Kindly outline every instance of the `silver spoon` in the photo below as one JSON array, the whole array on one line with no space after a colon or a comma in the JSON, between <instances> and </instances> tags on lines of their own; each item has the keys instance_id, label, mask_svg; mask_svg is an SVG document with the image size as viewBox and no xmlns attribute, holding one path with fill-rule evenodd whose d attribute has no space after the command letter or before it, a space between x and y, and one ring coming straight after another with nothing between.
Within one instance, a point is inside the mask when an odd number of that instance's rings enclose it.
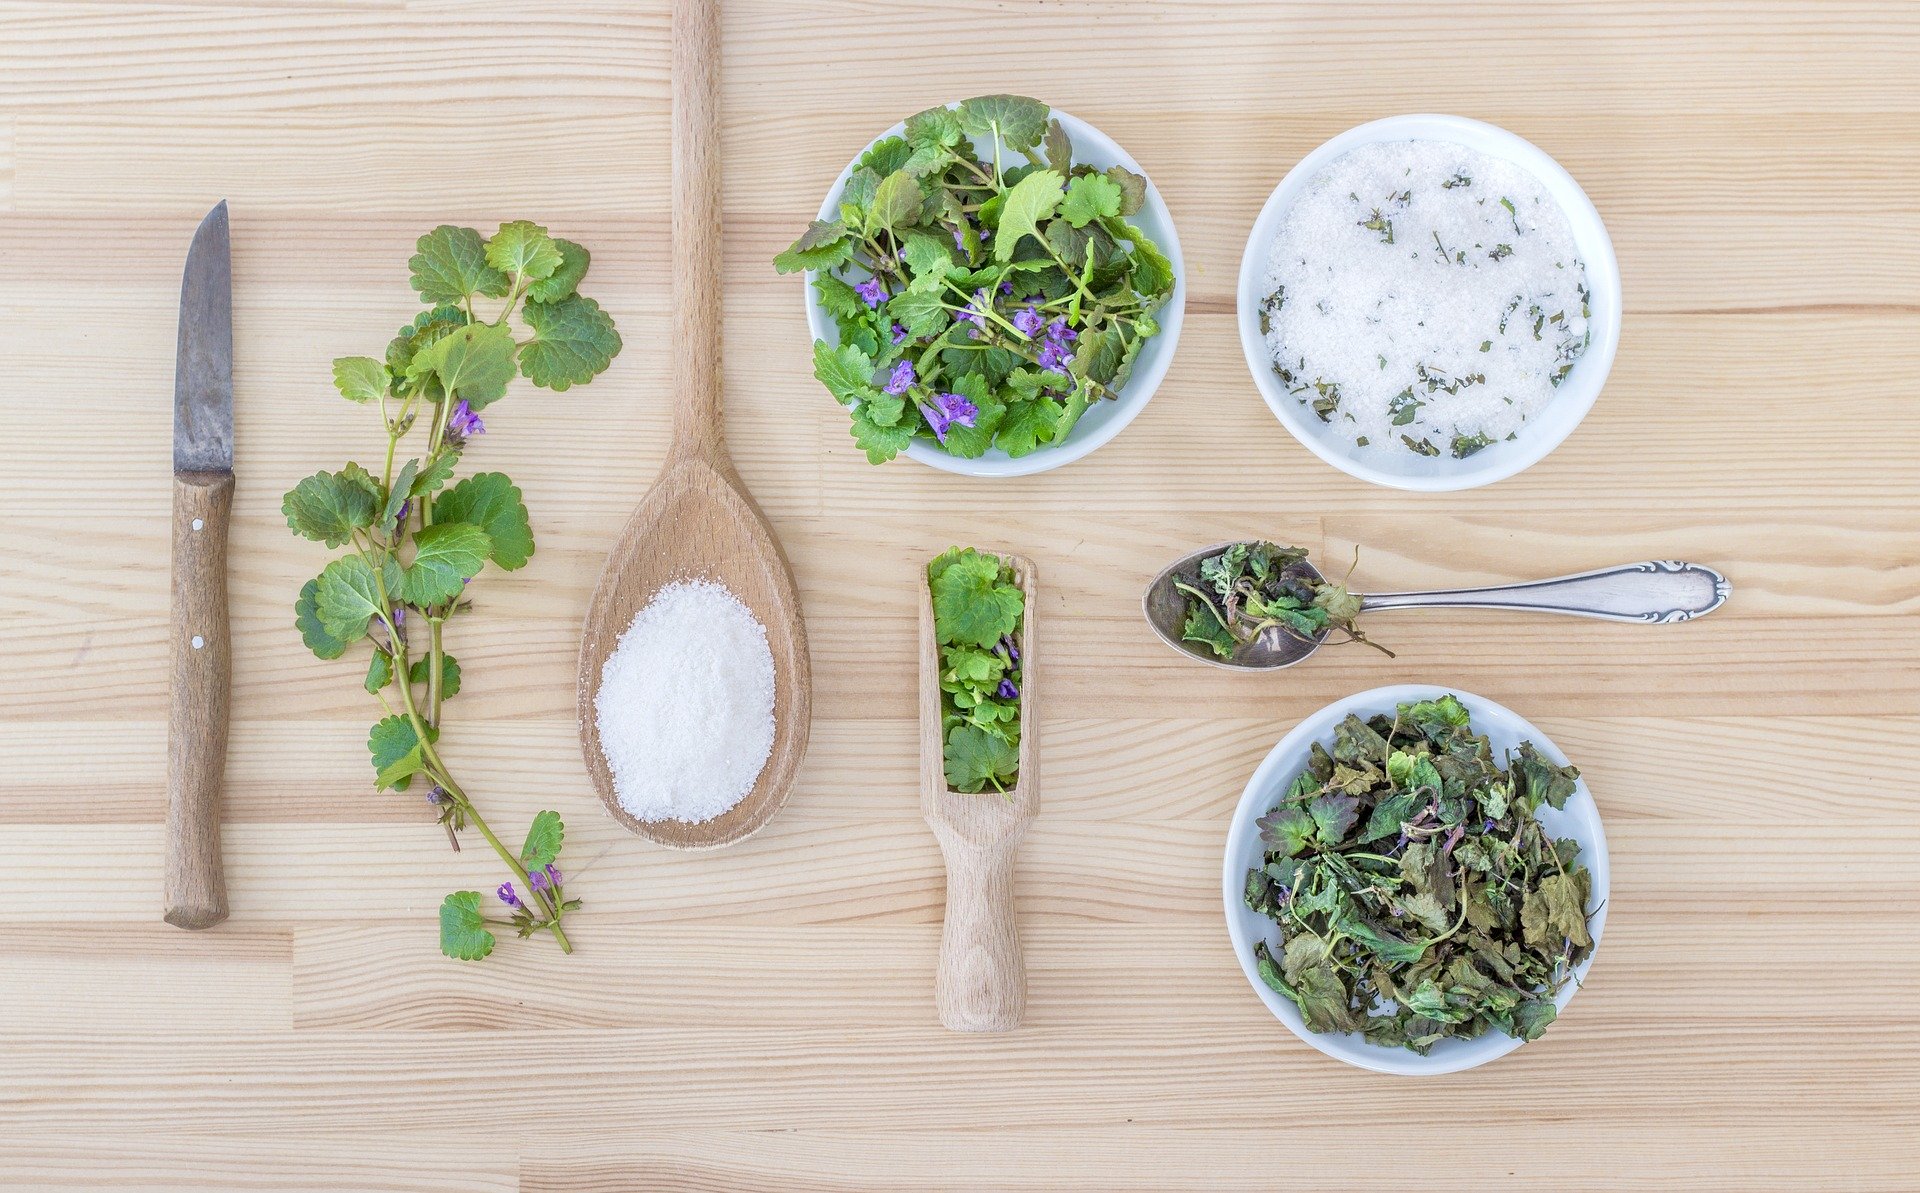
<instances>
[{"instance_id":1,"label":"silver spoon","mask_svg":"<svg viewBox=\"0 0 1920 1193\"><path fill-rule=\"evenodd\" d=\"M1485 608L1562 614L1625 622L1664 623L1684 621L1707 614L1726 602L1732 588L1723 574L1698 564L1664 560L1632 563L1550 579L1489 587L1362 595L1362 612L1429 607ZM1312 654L1326 638L1326 631L1309 641L1275 627L1239 647L1230 659L1219 659L1206 647L1180 639L1189 599L1175 588L1176 577L1192 583L1201 560L1233 544L1222 543L1199 550L1175 562L1156 576L1143 597L1144 614L1157 635L1180 653L1209 664L1232 670L1275 670L1297 664ZM1319 582L1324 577L1310 562L1301 561L1287 571Z\"/></svg>"}]
</instances>

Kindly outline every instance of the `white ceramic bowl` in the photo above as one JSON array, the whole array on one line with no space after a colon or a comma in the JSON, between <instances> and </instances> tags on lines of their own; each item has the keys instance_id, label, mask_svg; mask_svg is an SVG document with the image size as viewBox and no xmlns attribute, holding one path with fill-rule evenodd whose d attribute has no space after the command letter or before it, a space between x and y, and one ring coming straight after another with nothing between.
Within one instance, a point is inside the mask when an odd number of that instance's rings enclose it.
<instances>
[{"instance_id":1,"label":"white ceramic bowl","mask_svg":"<svg viewBox=\"0 0 1920 1193\"><path fill-rule=\"evenodd\" d=\"M1462 691L1428 685L1403 684L1376 688L1336 701L1301 722L1276 745L1251 777L1231 822L1223 867L1223 888L1229 936L1246 978L1272 1013L1308 1044L1334 1058L1377 1072L1416 1075L1451 1073L1484 1064L1521 1047L1522 1040L1494 1032L1471 1041L1443 1040L1424 1056L1407 1049L1371 1044L1360 1033L1313 1033L1306 1028L1296 1006L1260 979L1253 953L1254 942L1265 939L1277 953L1281 935L1276 923L1245 906L1246 872L1264 863L1264 850L1255 821L1273 807L1306 764L1311 744L1331 741L1335 726L1348 715L1392 714L1398 704L1452 692L1470 711L1474 731L1488 737L1496 759L1530 739L1543 755L1560 765L1568 764L1567 756L1533 725L1500 704ZM1591 871L1593 906L1588 928L1596 946L1556 996L1556 1006L1563 1010L1588 973L1606 922L1610 887L1607 846L1597 807L1583 778L1562 811L1543 805L1537 817L1550 836L1575 838L1580 844L1580 860Z\"/></svg>"},{"instance_id":2,"label":"white ceramic bowl","mask_svg":"<svg viewBox=\"0 0 1920 1193\"><path fill-rule=\"evenodd\" d=\"M1509 477L1536 463L1564 441L1591 408L1605 381L1618 346L1622 314L1620 276L1610 238L1594 206L1572 176L1542 150L1511 132L1479 121L1446 115L1403 115L1356 126L1322 144L1291 169L1267 199L1249 235L1239 274L1237 304L1241 342L1257 387L1277 418L1299 441L1326 462L1354 476L1381 485L1413 491L1449 491L1477 487ZM1281 386L1259 326L1259 311L1272 243L1291 204L1327 164L1365 143L1422 139L1450 141L1520 166L1535 176L1565 212L1588 280L1591 341L1546 405L1511 442L1497 442L1464 459L1420 456L1412 452L1358 447L1319 419Z\"/></svg>"},{"instance_id":3,"label":"white ceramic bowl","mask_svg":"<svg viewBox=\"0 0 1920 1193\"><path fill-rule=\"evenodd\" d=\"M903 454L933 467L962 475L997 477L1021 476L1049 470L1082 458L1115 437L1147 405L1170 366L1182 326L1186 270L1172 218L1160 194L1143 168L1114 141L1085 121L1055 107L1051 116L1059 120L1073 143L1075 163L1106 168L1117 164L1148 179L1144 206L1131 220L1155 241L1172 265L1175 281L1173 292L1155 316L1161 332L1142 346L1129 379L1115 400L1103 401L1089 408L1063 442L1014 459L997 447L974 459L957 458L916 437ZM806 273L806 314L813 338L838 344L838 328L819 305L813 272ZM817 219L836 220L845 186L869 142L841 172L823 200ZM883 132L875 141L904 133L904 121ZM1011 160L1025 161L1018 153L1012 153Z\"/></svg>"}]
</instances>

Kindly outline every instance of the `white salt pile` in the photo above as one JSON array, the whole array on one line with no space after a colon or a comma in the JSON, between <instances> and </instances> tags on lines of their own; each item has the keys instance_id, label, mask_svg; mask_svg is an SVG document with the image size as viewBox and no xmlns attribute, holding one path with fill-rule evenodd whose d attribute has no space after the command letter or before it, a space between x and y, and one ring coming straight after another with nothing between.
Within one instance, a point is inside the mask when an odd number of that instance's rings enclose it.
<instances>
[{"instance_id":1,"label":"white salt pile","mask_svg":"<svg viewBox=\"0 0 1920 1193\"><path fill-rule=\"evenodd\" d=\"M1466 457L1496 441L1515 438L1525 422L1544 407L1587 343L1587 288L1566 215L1536 177L1520 167L1450 142L1421 140L1365 144L1331 162L1293 204L1272 246L1260 318L1275 372L1299 401L1360 446Z\"/></svg>"},{"instance_id":2,"label":"white salt pile","mask_svg":"<svg viewBox=\"0 0 1920 1193\"><path fill-rule=\"evenodd\" d=\"M774 734L774 668L765 628L727 588L706 579L667 584L635 617L604 664L594 707L600 740L621 806L640 821L706 822L729 810L749 793L770 755Z\"/></svg>"}]
</instances>

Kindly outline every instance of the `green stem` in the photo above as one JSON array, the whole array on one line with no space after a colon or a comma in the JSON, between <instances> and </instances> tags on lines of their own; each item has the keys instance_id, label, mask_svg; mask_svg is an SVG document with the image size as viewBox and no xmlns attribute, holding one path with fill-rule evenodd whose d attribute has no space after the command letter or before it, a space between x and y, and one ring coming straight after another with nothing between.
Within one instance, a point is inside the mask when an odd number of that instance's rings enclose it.
<instances>
[{"instance_id":1,"label":"green stem","mask_svg":"<svg viewBox=\"0 0 1920 1193\"><path fill-rule=\"evenodd\" d=\"M454 780L430 738L427 727L414 700L407 665L405 640L396 632L387 609L388 599L383 580L376 569L375 574L376 587L383 609L381 616L387 627L396 652L395 669L405 711L430 769L430 776L459 804L462 811L528 891L533 894L531 879L518 857L504 846L464 792ZM565 953L571 953L571 946L560 924L557 907L547 926Z\"/></svg>"}]
</instances>

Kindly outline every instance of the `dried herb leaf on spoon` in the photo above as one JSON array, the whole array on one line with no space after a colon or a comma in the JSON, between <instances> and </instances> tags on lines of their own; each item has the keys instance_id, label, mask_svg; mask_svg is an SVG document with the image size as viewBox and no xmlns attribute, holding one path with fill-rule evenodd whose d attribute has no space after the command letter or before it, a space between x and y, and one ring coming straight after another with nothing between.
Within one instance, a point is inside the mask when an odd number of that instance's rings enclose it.
<instances>
[{"instance_id":1,"label":"dried herb leaf on spoon","mask_svg":"<svg viewBox=\"0 0 1920 1193\"><path fill-rule=\"evenodd\" d=\"M1367 638L1355 625L1363 601L1343 584L1326 580L1307 564L1307 550L1260 541L1234 544L1200 562L1196 575L1175 578L1175 587L1189 599L1181 638L1208 646L1217 658L1228 659L1242 646L1275 629L1305 642L1317 642L1330 630L1341 630L1349 641L1363 642L1393 658L1393 652Z\"/></svg>"},{"instance_id":2,"label":"dried herb leaf on spoon","mask_svg":"<svg viewBox=\"0 0 1920 1193\"><path fill-rule=\"evenodd\" d=\"M1527 1041L1538 1037L1556 1018L1555 995L1592 950L1588 921L1592 882L1575 840L1551 838L1534 815L1542 804L1561 809L1575 790L1578 769L1554 764L1527 741L1500 764L1457 697L1399 704L1394 716L1348 717L1335 730L1332 751L1315 742L1307 765L1260 825L1264 864L1247 872L1245 903L1282 929L1280 953L1261 940L1253 950L1264 982L1294 1003L1311 1031L1364 1032L1370 1042L1426 1052L1444 1038L1473 1039L1493 1029Z\"/></svg>"}]
</instances>

